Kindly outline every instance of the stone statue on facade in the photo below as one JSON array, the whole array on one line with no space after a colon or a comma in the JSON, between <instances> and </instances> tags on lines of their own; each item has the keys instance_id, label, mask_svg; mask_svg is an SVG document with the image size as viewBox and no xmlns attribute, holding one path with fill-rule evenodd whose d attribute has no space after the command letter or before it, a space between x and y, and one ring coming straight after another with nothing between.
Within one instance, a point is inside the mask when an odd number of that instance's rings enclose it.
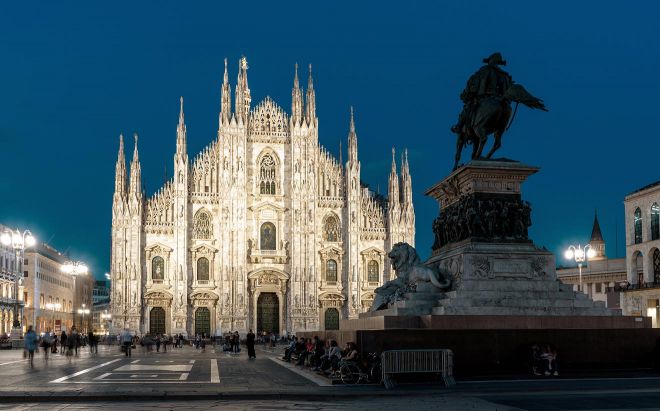
<instances>
[{"instance_id":1,"label":"stone statue on facade","mask_svg":"<svg viewBox=\"0 0 660 411\"><path fill-rule=\"evenodd\" d=\"M542 100L535 97L522 86L514 83L511 76L499 67L507 64L500 53L497 52L482 60L486 64L469 78L467 84L460 97L463 102L463 109L459 115L458 122L450 129L458 136L454 168L457 168L463 148L469 144L473 144L472 159L481 158L488 135L494 134L494 143L486 158L490 158L501 145L501 138L510 125L512 118L511 103L521 104L534 109L547 110Z\"/></svg>"},{"instance_id":2,"label":"stone statue on facade","mask_svg":"<svg viewBox=\"0 0 660 411\"><path fill-rule=\"evenodd\" d=\"M438 292L450 289L452 284L452 276L439 270L439 268L433 269L424 265L417 254L415 248L406 243L396 243L388 254L391 261L392 266L396 273L396 278L387 282L375 290L374 301L369 311L373 312L387 307L394 302L404 299L406 293L412 293L416 292L419 285L423 283L427 283ZM424 287L428 290L429 287Z\"/></svg>"}]
</instances>

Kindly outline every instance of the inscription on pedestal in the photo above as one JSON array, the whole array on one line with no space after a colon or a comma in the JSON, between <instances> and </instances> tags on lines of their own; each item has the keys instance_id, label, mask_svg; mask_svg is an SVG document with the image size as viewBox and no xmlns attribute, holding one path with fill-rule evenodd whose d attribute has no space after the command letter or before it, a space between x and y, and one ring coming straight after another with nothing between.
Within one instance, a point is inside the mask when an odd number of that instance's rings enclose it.
<instances>
[{"instance_id":1,"label":"inscription on pedestal","mask_svg":"<svg viewBox=\"0 0 660 411\"><path fill-rule=\"evenodd\" d=\"M514 259L494 258L492 265L494 274L504 274L507 276L528 276L531 269L530 265L530 261L526 259Z\"/></svg>"}]
</instances>

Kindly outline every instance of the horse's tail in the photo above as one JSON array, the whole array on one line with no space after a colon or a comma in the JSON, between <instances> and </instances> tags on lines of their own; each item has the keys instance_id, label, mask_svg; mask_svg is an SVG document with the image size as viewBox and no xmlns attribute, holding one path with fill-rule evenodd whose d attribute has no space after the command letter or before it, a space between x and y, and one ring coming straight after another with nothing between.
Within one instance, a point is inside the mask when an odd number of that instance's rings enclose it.
<instances>
[{"instance_id":1,"label":"horse's tail","mask_svg":"<svg viewBox=\"0 0 660 411\"><path fill-rule=\"evenodd\" d=\"M528 107L534 109L539 109L543 111L548 111L542 100L534 96L525 89L522 85L518 84L514 84L509 87L505 93L504 97L509 100L514 102L523 104Z\"/></svg>"}]
</instances>

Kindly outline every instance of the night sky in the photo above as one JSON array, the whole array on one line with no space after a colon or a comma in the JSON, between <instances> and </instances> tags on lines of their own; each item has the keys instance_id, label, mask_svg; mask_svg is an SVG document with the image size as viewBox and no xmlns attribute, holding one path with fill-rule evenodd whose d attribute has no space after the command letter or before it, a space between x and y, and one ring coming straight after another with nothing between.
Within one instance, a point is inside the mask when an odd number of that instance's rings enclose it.
<instances>
[{"instance_id":1,"label":"night sky","mask_svg":"<svg viewBox=\"0 0 660 411\"><path fill-rule=\"evenodd\" d=\"M216 137L224 57L229 59L233 94L238 59L244 54L249 62L248 78L254 106L268 94L290 113L293 66L298 61L306 80L308 63L313 64L320 143L338 156L340 140L346 148L350 105L354 105L363 181L386 192L392 147L409 150L417 224L417 249L427 257L432 243L431 221L437 214L437 203L422 193L451 170L456 138L449 130L462 106L458 97L468 77L481 66L481 60L495 50L502 52L513 79L544 100L551 112L545 113L521 107L496 157L508 157L542 168L523 185L523 196L533 204L531 238L560 255L568 244L588 241L596 207L610 257L625 255L624 195L659 178L657 170L659 147L658 95L660 90L659 4L655 2L532 2L325 2L310 1L286 5L282 2L156 2L107 2L95 7L85 2L45 2L18 8L17 2L6 3L0 16L0 144L2 156L0 223L32 230L38 238L88 263L98 278L109 270L112 196L119 134L139 133L143 183L149 197L171 175L180 97L184 96L190 158ZM126 148L129 159L133 149L130 137Z\"/></svg>"}]
</instances>

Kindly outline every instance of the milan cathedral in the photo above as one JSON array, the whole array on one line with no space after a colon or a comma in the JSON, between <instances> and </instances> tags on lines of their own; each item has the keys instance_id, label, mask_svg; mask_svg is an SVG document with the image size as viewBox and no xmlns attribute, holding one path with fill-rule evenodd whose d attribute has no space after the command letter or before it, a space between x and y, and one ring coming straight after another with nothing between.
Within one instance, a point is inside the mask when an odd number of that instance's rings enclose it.
<instances>
[{"instance_id":1,"label":"milan cathedral","mask_svg":"<svg viewBox=\"0 0 660 411\"><path fill-rule=\"evenodd\" d=\"M139 333L219 334L227 331L284 333L307 330L338 329L340 319L354 318L371 306L376 288L393 275L385 252L398 242L415 243L415 218L407 153L402 156L399 174L393 154L387 198L371 191L361 180L357 133L351 108L348 136L348 157L344 165L319 144L315 93L310 65L308 83L304 96L295 69L290 116L268 96L253 108L247 75L247 60L243 57L239 62L233 113L226 59L217 137L193 158L189 160L182 98L177 130L173 177L149 198L143 193L137 135L129 171L126 165L123 139L120 135L112 211L112 321L115 332L127 327Z\"/></svg>"}]
</instances>

